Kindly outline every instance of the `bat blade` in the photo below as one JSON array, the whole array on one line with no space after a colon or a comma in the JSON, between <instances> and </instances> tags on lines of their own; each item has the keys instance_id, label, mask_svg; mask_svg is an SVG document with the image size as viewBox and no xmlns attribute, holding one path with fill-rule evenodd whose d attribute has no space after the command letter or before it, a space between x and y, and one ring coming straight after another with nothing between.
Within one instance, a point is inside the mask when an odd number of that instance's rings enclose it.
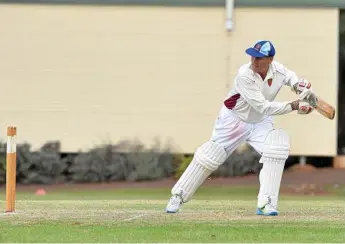
<instances>
[{"instance_id":1,"label":"bat blade","mask_svg":"<svg viewBox=\"0 0 345 244\"><path fill-rule=\"evenodd\" d=\"M335 108L319 97L317 95L317 105L315 109L322 115L327 118L331 120L333 120L335 116Z\"/></svg>"}]
</instances>

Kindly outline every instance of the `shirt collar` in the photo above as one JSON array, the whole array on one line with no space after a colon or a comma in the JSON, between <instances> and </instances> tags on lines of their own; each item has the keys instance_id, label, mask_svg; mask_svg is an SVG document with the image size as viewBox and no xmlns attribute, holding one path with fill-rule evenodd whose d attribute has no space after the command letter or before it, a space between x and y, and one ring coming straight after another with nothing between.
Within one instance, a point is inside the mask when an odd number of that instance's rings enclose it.
<instances>
[{"instance_id":1,"label":"shirt collar","mask_svg":"<svg viewBox=\"0 0 345 244\"><path fill-rule=\"evenodd\" d=\"M273 75L277 72L277 70L274 64L273 65L273 61L269 66L269 68L264 81L267 81L269 79L273 79ZM249 68L254 75L253 69L252 71L250 67L251 65L251 63L248 63L249 67ZM261 75L257 74L255 74L259 76Z\"/></svg>"},{"instance_id":2,"label":"shirt collar","mask_svg":"<svg viewBox=\"0 0 345 244\"><path fill-rule=\"evenodd\" d=\"M273 75L276 71L275 67L271 64L270 63L268 71L265 78L265 81L269 79L272 79L273 77Z\"/></svg>"}]
</instances>

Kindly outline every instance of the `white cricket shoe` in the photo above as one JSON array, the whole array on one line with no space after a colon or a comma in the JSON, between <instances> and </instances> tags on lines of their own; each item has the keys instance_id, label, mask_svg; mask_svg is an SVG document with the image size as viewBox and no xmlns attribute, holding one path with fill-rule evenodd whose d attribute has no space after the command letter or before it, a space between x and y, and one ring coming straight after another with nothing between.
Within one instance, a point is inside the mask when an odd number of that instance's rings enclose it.
<instances>
[{"instance_id":1,"label":"white cricket shoe","mask_svg":"<svg viewBox=\"0 0 345 244\"><path fill-rule=\"evenodd\" d=\"M256 213L258 215L271 216L275 216L279 214L279 213L276 209L271 203L272 201L270 196L264 196L258 199L258 203Z\"/></svg>"},{"instance_id":2,"label":"white cricket shoe","mask_svg":"<svg viewBox=\"0 0 345 244\"><path fill-rule=\"evenodd\" d=\"M177 213L181 207L183 203L182 198L178 195L173 195L170 199L167 205L166 210L167 213Z\"/></svg>"},{"instance_id":3,"label":"white cricket shoe","mask_svg":"<svg viewBox=\"0 0 345 244\"><path fill-rule=\"evenodd\" d=\"M257 208L256 213L257 215L272 216L276 216L280 213L270 204L265 205L263 208Z\"/></svg>"}]
</instances>

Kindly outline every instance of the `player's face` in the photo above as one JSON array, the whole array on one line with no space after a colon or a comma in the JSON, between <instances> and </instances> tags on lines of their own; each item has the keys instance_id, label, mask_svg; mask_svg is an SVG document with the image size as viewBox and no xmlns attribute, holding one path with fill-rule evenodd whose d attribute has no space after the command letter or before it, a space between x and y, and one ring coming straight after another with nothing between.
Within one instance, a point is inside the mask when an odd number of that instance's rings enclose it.
<instances>
[{"instance_id":1,"label":"player's face","mask_svg":"<svg viewBox=\"0 0 345 244\"><path fill-rule=\"evenodd\" d=\"M252 57L251 59L252 67L254 71L254 72L261 73L267 72L268 69L273 59L272 57L264 57L260 58Z\"/></svg>"}]
</instances>

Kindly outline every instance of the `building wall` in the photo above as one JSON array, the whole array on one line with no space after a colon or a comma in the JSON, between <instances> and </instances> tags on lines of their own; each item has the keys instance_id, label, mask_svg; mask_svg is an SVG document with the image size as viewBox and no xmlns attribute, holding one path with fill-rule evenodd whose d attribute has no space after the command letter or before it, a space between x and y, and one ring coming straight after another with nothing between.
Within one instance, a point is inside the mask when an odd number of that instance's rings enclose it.
<instances>
[{"instance_id":1,"label":"building wall","mask_svg":"<svg viewBox=\"0 0 345 244\"><path fill-rule=\"evenodd\" d=\"M289 68L295 71L300 77L304 77L312 82L313 90L325 100L337 108L338 66L338 9L282 9L266 8L256 9L240 8L235 12L236 24L236 31L228 40L229 46L231 46L229 77L233 77L237 66L249 59L242 54L244 48L250 44L251 40L261 37L261 39L267 38L272 40L275 44L277 52L276 60L282 62ZM337 118L331 121L321 116L315 111L311 114L306 116L301 116L294 113L282 116L276 117L277 125L287 130L290 134L291 146L291 153L298 155L335 155L337 151ZM288 89L284 89L277 99L279 101L294 99L297 97Z\"/></svg>"},{"instance_id":2,"label":"building wall","mask_svg":"<svg viewBox=\"0 0 345 244\"><path fill-rule=\"evenodd\" d=\"M97 144L110 141L116 143L120 140L138 138L149 147L157 136L163 143L172 142L175 151L193 153L196 147L209 138L214 121L224 97L232 85L232 80L239 66L250 59L244 54L244 49L258 39L269 38L277 45L277 59L311 81L315 91L332 104L336 105L337 81L337 57L338 11L334 9L311 9L237 8L235 12L235 31L231 33L224 32L224 8L185 8L104 6L0 5L0 27L2 35L0 39L0 67L2 94L0 98L0 123L3 139L7 124L15 124L18 128L18 140L31 142L35 149L48 140L61 140L63 151L85 150ZM276 118L278 126L288 130L291 136L292 154L319 155L332 155L336 153L336 120L328 121L315 112L307 117L294 114ZM285 88L278 100L293 99L297 97ZM323 142L312 145L312 141Z\"/></svg>"}]
</instances>

